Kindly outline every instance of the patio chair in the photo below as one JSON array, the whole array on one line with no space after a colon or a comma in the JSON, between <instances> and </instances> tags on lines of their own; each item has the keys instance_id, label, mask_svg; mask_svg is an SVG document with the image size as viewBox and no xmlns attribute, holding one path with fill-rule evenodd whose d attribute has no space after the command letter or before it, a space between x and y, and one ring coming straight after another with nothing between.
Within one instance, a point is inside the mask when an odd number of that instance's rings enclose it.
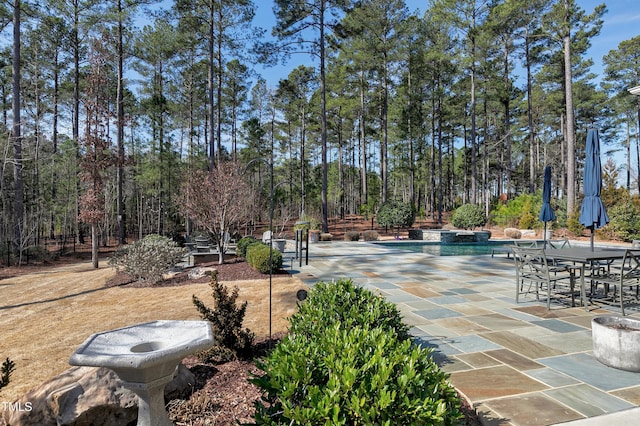
<instances>
[{"instance_id":1,"label":"patio chair","mask_svg":"<svg viewBox=\"0 0 640 426\"><path fill-rule=\"evenodd\" d=\"M520 294L536 293L535 294L538 301L540 292L546 291L547 301L547 310L550 310L550 306L552 291L557 296L571 297L571 306L575 306L575 269L565 265L555 265L547 260L544 250L540 248L521 247L515 246L513 248L516 271L516 303L519 303Z\"/></svg>"},{"instance_id":2,"label":"patio chair","mask_svg":"<svg viewBox=\"0 0 640 426\"><path fill-rule=\"evenodd\" d=\"M640 282L640 249L627 249L622 262L614 262L609 264L607 269L601 268L593 269L589 275L584 278L591 281L591 291L589 297L589 302L598 301L607 304L619 304L620 309L623 316L625 315L624 304L631 303L639 304L640 300L639 298ZM602 285L600 289L598 287L600 283Z\"/></svg>"},{"instance_id":3,"label":"patio chair","mask_svg":"<svg viewBox=\"0 0 640 426\"><path fill-rule=\"evenodd\" d=\"M570 242L569 240L565 238L566 239L551 239L546 241L547 245L548 248L553 249L571 248Z\"/></svg>"},{"instance_id":4,"label":"patio chair","mask_svg":"<svg viewBox=\"0 0 640 426\"><path fill-rule=\"evenodd\" d=\"M531 248L537 248L538 246L537 241L535 240L515 240L514 239L513 244L518 247Z\"/></svg>"}]
</instances>

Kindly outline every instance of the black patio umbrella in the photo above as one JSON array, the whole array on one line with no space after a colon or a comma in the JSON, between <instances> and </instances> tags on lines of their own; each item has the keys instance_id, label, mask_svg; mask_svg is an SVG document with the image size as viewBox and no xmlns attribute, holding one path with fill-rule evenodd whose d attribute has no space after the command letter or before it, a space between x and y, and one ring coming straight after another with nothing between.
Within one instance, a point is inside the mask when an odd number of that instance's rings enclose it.
<instances>
[{"instance_id":1,"label":"black patio umbrella","mask_svg":"<svg viewBox=\"0 0 640 426\"><path fill-rule=\"evenodd\" d=\"M542 206L539 217L539 220L544 223L544 233L543 237L544 241L544 248L546 248L546 240L547 222L550 221L555 220L556 218L555 214L550 204L551 194L551 166L546 166L544 172L544 177L542 199Z\"/></svg>"},{"instance_id":2,"label":"black patio umbrella","mask_svg":"<svg viewBox=\"0 0 640 426\"><path fill-rule=\"evenodd\" d=\"M602 184L602 175L600 157L599 137L596 129L589 129L586 142L586 150L584 176L584 195L579 222L591 230L591 237L590 242L591 250L594 250L594 230L605 226L609 221L608 215L600 197Z\"/></svg>"}]
</instances>

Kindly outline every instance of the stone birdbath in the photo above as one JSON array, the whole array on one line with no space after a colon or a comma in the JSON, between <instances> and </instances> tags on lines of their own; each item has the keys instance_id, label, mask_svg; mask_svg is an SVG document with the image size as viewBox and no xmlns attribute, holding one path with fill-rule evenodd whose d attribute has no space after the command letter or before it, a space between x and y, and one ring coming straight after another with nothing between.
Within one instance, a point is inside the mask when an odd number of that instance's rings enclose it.
<instances>
[{"instance_id":1,"label":"stone birdbath","mask_svg":"<svg viewBox=\"0 0 640 426\"><path fill-rule=\"evenodd\" d=\"M173 379L178 366L182 359L188 355L212 347L214 340L213 333L208 321L186 321L158 320L93 334L73 353L69 360L70 365L80 366L107 367L114 371L123 381L125 386L139 396L137 426L172 426L165 408L164 397L164 386Z\"/></svg>"},{"instance_id":2,"label":"stone birdbath","mask_svg":"<svg viewBox=\"0 0 640 426\"><path fill-rule=\"evenodd\" d=\"M602 363L611 367L628 371L636 372L640 372L640 320L626 317L610 316L601 316L592 318L592 331L593 353L595 358Z\"/></svg>"}]
</instances>

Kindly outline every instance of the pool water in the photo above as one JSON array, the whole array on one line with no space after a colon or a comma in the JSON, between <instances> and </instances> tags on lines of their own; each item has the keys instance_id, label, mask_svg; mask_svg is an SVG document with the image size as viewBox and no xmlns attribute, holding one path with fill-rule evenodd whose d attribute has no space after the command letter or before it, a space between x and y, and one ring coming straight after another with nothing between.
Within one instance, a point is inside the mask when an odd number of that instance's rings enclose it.
<instances>
[{"instance_id":1,"label":"pool water","mask_svg":"<svg viewBox=\"0 0 640 426\"><path fill-rule=\"evenodd\" d=\"M429 254L437 256L457 256L490 255L495 248L508 249L514 245L509 242L466 243L446 243L419 241L394 241L392 242L376 242L376 244L387 247L409 251Z\"/></svg>"}]
</instances>

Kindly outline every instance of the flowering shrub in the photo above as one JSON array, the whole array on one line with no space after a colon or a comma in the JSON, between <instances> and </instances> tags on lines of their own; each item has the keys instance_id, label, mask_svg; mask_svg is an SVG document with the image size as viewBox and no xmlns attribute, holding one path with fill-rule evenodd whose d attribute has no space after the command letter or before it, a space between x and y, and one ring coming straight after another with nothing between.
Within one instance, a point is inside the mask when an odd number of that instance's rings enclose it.
<instances>
[{"instance_id":1,"label":"flowering shrub","mask_svg":"<svg viewBox=\"0 0 640 426\"><path fill-rule=\"evenodd\" d=\"M152 234L132 244L118 249L109 260L109 264L118 270L122 270L136 280L143 280L155 283L162 280L162 275L169 269L181 260L183 256L187 253L187 249L179 247L177 243L168 238L158 235Z\"/></svg>"}]
</instances>

